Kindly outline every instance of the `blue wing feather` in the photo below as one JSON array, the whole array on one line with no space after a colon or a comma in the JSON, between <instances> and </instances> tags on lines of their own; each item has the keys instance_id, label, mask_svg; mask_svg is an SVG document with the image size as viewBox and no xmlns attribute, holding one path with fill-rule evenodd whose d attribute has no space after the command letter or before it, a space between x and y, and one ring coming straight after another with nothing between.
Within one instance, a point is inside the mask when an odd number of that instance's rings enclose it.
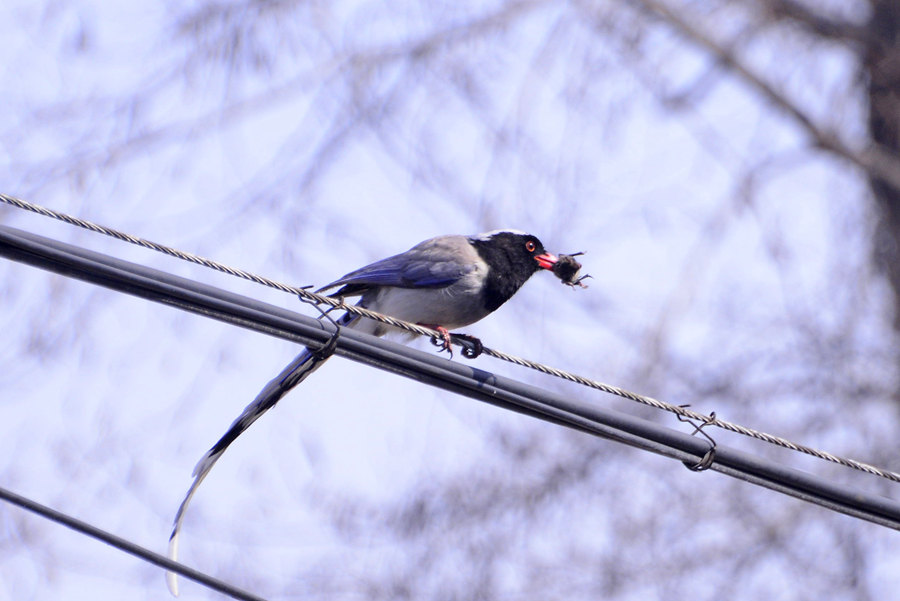
<instances>
[{"instance_id":1,"label":"blue wing feather","mask_svg":"<svg viewBox=\"0 0 900 601\"><path fill-rule=\"evenodd\" d=\"M349 273L319 290L325 290L339 286L351 286L354 292L360 293L366 288L372 286L392 286L406 288L436 288L449 286L476 268L473 264L464 262L454 253L431 242L428 246L424 243L406 252L386 258Z\"/></svg>"}]
</instances>

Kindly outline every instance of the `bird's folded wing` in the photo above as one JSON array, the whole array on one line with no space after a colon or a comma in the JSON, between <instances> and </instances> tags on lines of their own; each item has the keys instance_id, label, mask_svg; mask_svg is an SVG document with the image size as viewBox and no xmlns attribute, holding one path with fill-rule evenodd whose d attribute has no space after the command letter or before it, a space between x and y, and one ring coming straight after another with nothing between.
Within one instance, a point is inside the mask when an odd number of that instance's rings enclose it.
<instances>
[{"instance_id":1,"label":"bird's folded wing","mask_svg":"<svg viewBox=\"0 0 900 601\"><path fill-rule=\"evenodd\" d=\"M319 291L327 290L338 286L350 285L360 290L372 286L389 286L405 288L437 288L451 285L477 267L471 263L454 260L453 255L445 255L448 260L438 260L426 249L413 249L404 253L384 259L350 273L320 289Z\"/></svg>"}]
</instances>

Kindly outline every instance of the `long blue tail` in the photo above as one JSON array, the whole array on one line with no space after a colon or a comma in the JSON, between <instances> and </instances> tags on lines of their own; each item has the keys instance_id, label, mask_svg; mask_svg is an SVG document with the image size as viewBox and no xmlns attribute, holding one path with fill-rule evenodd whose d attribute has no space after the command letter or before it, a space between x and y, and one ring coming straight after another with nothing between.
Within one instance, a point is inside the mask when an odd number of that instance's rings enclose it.
<instances>
[{"instance_id":1,"label":"long blue tail","mask_svg":"<svg viewBox=\"0 0 900 601\"><path fill-rule=\"evenodd\" d=\"M194 480L177 511L169 541L169 558L177 561L178 547L178 537L186 510L200 484L227 448L254 422L273 406L293 388L303 381L320 367L330 355L333 348L327 348L337 340L333 339L320 350L312 350L307 347L299 354L274 378L267 383L254 399L231 425L226 432L199 461L193 471ZM169 589L173 595L178 596L177 576L172 572L167 572L166 576ZM360 317L347 313L335 323L342 327L352 324Z\"/></svg>"}]
</instances>

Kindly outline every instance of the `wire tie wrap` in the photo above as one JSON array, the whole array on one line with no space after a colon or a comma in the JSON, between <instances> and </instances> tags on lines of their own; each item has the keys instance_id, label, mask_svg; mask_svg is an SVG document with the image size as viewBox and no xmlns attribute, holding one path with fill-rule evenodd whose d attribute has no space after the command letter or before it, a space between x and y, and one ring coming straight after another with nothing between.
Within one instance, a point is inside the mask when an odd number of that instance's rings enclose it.
<instances>
[{"instance_id":1,"label":"wire tie wrap","mask_svg":"<svg viewBox=\"0 0 900 601\"><path fill-rule=\"evenodd\" d=\"M697 462L686 461L682 461L683 465L688 469L695 472L707 471L714 464L716 453L716 441L703 429L707 426L714 423L716 419L716 414L714 410L707 416L702 416L702 423L698 424L692 419L682 415L676 414L677 419L682 422L688 423L694 427L691 437L699 433L708 441L709 447L705 454ZM678 407L685 408L689 407L688 403Z\"/></svg>"}]
</instances>

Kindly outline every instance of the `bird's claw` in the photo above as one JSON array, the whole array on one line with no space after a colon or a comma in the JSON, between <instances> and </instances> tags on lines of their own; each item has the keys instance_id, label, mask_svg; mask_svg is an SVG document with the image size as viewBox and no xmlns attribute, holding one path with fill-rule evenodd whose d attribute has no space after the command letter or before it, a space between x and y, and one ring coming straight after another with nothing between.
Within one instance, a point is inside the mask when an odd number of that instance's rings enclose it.
<instances>
[{"instance_id":1,"label":"bird's claw","mask_svg":"<svg viewBox=\"0 0 900 601\"><path fill-rule=\"evenodd\" d=\"M462 347L462 355L468 359L474 359L481 355L484 349L484 347L480 339L470 335L454 333L455 334L451 334L451 339Z\"/></svg>"},{"instance_id":2,"label":"bird's claw","mask_svg":"<svg viewBox=\"0 0 900 601\"><path fill-rule=\"evenodd\" d=\"M462 348L462 355L469 359L473 359L482 354L484 348L481 342L478 338L464 334L450 333L446 328L439 326L428 326L436 330L440 334L430 339L433 345L440 347L439 352L449 352L451 360L453 355L452 343L458 343Z\"/></svg>"}]
</instances>

